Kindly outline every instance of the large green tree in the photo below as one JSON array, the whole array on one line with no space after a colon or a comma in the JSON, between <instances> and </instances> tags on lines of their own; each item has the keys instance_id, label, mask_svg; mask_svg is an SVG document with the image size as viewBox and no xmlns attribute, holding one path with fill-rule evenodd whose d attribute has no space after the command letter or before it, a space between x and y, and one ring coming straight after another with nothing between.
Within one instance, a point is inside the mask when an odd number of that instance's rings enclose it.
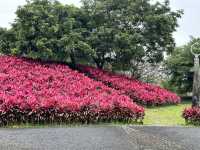
<instances>
[{"instance_id":1,"label":"large green tree","mask_svg":"<svg viewBox=\"0 0 200 150\"><path fill-rule=\"evenodd\" d=\"M88 28L89 34L88 41L94 51L93 55L93 59L96 64L101 69L105 63L110 63L114 66L118 66L121 69L131 69L129 68L137 69L137 65L144 62L156 63L163 60L163 52L172 52L175 45L174 40L172 34L176 29L177 25L177 20L181 15L182 11L171 11L169 5L169 1L165 1L165 3L159 3L153 4L148 0L82 0L83 4L83 8L85 12L89 18L88 24Z\"/></svg>"},{"instance_id":2,"label":"large green tree","mask_svg":"<svg viewBox=\"0 0 200 150\"><path fill-rule=\"evenodd\" d=\"M83 30L82 27L82 21L80 18L81 10L75 6L67 5L62 4L57 1L43 0L31 0L26 2L27 4L21 7L19 7L16 13L17 17L13 26L17 36L17 48L20 55L47 60L53 60L64 61L71 60L72 63L77 63L75 62L76 54L76 50L79 53L86 54L90 46L86 44L82 35Z\"/></svg>"}]
</instances>

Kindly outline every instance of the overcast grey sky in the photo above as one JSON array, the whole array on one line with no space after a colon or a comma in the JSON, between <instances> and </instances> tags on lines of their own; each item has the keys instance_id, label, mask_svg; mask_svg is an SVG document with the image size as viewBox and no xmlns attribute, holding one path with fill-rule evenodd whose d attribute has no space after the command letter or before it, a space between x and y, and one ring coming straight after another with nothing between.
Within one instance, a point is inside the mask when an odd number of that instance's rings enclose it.
<instances>
[{"instance_id":1,"label":"overcast grey sky","mask_svg":"<svg viewBox=\"0 0 200 150\"><path fill-rule=\"evenodd\" d=\"M174 34L174 37L178 46L182 45L186 43L190 40L190 36L199 37L200 37L200 0L170 0L171 4L170 4L173 10L182 9L184 9L184 13L183 17L179 20L179 24L180 26ZM18 6L21 5L25 4L25 0L0 0L0 27L10 27L10 23L12 23L15 17L15 12ZM77 6L80 6L80 0L58 0L61 2L67 4L73 4ZM162 1L164 0L160 0L158 1ZM155 1L157 0L152 0Z\"/></svg>"}]
</instances>

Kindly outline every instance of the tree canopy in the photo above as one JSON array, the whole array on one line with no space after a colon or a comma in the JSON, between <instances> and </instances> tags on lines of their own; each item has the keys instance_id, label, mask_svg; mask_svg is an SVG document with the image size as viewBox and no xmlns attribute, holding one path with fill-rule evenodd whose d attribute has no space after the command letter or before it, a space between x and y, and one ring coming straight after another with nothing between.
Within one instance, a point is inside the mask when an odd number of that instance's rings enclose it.
<instances>
[{"instance_id":1,"label":"tree canopy","mask_svg":"<svg viewBox=\"0 0 200 150\"><path fill-rule=\"evenodd\" d=\"M13 26L16 33L18 54L34 58L38 58L46 60L52 60L65 61L70 58L72 62L75 63L75 51L79 50L79 53L89 50L89 46L84 41L82 34L83 31L82 26L81 17L80 19L81 10L75 6L65 5L62 4L57 1L41 0L32 0L27 2L27 4L21 7L19 7L16 13L17 17Z\"/></svg>"},{"instance_id":2,"label":"tree canopy","mask_svg":"<svg viewBox=\"0 0 200 150\"><path fill-rule=\"evenodd\" d=\"M141 62L147 62L154 63L159 62L163 60L163 52L172 52L175 46L174 41L172 34L176 29L177 25L177 20L181 15L181 11L174 12L170 10L169 3L168 1L162 4L161 3L151 4L149 0L142 1L140 0L83 0L83 9L89 18L87 26L89 33L88 41L95 53L94 54L93 58L96 64L100 67L107 62L116 65L122 69L130 68L130 67ZM137 69L137 65L135 65L135 69Z\"/></svg>"}]
</instances>

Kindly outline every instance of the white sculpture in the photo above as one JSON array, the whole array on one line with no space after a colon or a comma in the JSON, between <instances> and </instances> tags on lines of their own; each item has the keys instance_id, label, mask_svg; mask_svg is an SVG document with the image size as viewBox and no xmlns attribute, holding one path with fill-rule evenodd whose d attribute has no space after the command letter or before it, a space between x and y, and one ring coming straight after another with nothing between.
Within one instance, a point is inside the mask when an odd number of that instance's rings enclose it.
<instances>
[{"instance_id":1,"label":"white sculpture","mask_svg":"<svg viewBox=\"0 0 200 150\"><path fill-rule=\"evenodd\" d=\"M194 56L194 65L195 67L199 67L199 60L200 52L199 54L194 52L193 49L194 51L194 47L198 45L199 47L199 43L194 43L191 47L191 52Z\"/></svg>"}]
</instances>

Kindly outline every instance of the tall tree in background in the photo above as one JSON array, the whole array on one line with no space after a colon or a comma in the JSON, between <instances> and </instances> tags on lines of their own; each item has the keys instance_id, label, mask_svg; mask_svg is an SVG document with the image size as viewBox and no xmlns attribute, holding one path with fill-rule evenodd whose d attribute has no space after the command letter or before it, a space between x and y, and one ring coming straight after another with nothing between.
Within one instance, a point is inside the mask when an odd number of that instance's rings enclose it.
<instances>
[{"instance_id":1,"label":"tall tree in background","mask_svg":"<svg viewBox=\"0 0 200 150\"><path fill-rule=\"evenodd\" d=\"M79 50L79 52L88 51L89 47L84 41L82 35L81 23L79 19L79 15L80 11L79 8L72 6L62 4L57 1L41 0L32 0L27 2L27 4L22 7L19 7L16 13L17 17L13 26L16 32L17 38L17 49L19 50L18 54L25 56L47 60L52 60L65 61L71 59L72 63L75 63L76 50Z\"/></svg>"},{"instance_id":2,"label":"tall tree in background","mask_svg":"<svg viewBox=\"0 0 200 150\"><path fill-rule=\"evenodd\" d=\"M181 15L181 11L174 12L170 9L168 0L163 4L159 3L151 4L149 0L83 0L83 8L87 14L90 19L88 25L89 30L90 34L89 35L88 40L95 53L94 54L93 58L99 68L102 68L105 63L111 63L121 69L126 69L130 70L133 66L133 70L137 70L137 66L141 63L147 62L151 63L155 63L159 62L163 60L163 52L172 52L175 45L173 40L172 33L176 30L177 24L177 20Z\"/></svg>"}]
</instances>

